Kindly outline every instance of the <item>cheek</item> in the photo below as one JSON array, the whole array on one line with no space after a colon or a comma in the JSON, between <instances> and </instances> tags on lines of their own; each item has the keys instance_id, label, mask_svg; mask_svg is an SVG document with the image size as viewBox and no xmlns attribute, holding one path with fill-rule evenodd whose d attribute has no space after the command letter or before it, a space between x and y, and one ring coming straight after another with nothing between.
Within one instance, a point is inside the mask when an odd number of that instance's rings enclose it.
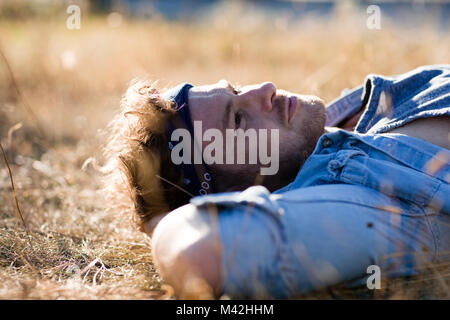
<instances>
[{"instance_id":1,"label":"cheek","mask_svg":"<svg viewBox=\"0 0 450 320\"><path fill-rule=\"evenodd\" d=\"M191 119L194 121L201 121L202 125L203 132L211 128L219 128L218 117L218 111L211 108L207 109L205 108L197 115L196 119Z\"/></svg>"},{"instance_id":2,"label":"cheek","mask_svg":"<svg viewBox=\"0 0 450 320\"><path fill-rule=\"evenodd\" d=\"M279 152L281 157L282 157L296 151L297 150L301 149L301 147L304 141L303 137L300 133L293 130L280 130L279 145Z\"/></svg>"},{"instance_id":3,"label":"cheek","mask_svg":"<svg viewBox=\"0 0 450 320\"><path fill-rule=\"evenodd\" d=\"M262 129L267 129L269 133L271 129L276 129L280 129L280 123L273 119L268 117L268 116L264 117L259 114L258 114L248 119L247 118L247 123L245 125L245 129L247 129L252 128L257 130Z\"/></svg>"}]
</instances>

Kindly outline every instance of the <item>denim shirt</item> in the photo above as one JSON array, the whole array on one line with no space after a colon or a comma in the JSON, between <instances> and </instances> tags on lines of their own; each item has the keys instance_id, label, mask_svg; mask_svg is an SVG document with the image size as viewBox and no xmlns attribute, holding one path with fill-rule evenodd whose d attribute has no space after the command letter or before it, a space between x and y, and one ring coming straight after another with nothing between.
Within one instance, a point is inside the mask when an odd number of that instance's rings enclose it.
<instances>
[{"instance_id":1,"label":"denim shirt","mask_svg":"<svg viewBox=\"0 0 450 320\"><path fill-rule=\"evenodd\" d=\"M293 182L269 195L262 191L242 193L234 192L193 198L191 202L201 207L209 203L225 206L234 206L238 203L253 203L262 209L277 212L278 208L270 199L296 189L328 184L344 184L359 185L375 190L395 199L403 212L409 214L430 210L450 214L450 189L448 185L450 178L450 154L448 150L416 138L398 134L390 134L385 132L421 118L450 115L450 65L434 65L421 67L401 75L393 76L368 75L363 85L347 93L327 106L327 117L326 126L336 126L362 109L365 109L353 133L343 130L323 134L318 141L312 154L304 164Z\"/></svg>"},{"instance_id":2,"label":"denim shirt","mask_svg":"<svg viewBox=\"0 0 450 320\"><path fill-rule=\"evenodd\" d=\"M242 192L221 193L190 199L194 205L209 209L213 205L219 209L220 232L223 245L224 292L234 297L267 297L286 298L341 281L354 281L358 285L363 284L367 275L366 268L370 265L382 266L383 275L394 277L417 274L421 264L436 259L450 260L450 164L450 150L416 138L388 131L420 118L450 115L450 66L422 66L402 75L390 77L369 75L364 84L331 103L327 108L327 126L336 126L363 109L363 113L353 132L342 130L323 134L319 139L314 150L291 183L273 193L261 186L254 186ZM417 252L430 252L429 256L423 257Z\"/></svg>"},{"instance_id":3,"label":"denim shirt","mask_svg":"<svg viewBox=\"0 0 450 320\"><path fill-rule=\"evenodd\" d=\"M423 66L402 75L388 77L376 75L367 76L364 85L357 88L334 101L327 108L327 117L326 126L337 126L346 118L357 113L361 108L365 110L355 129L357 133L383 133L406 124L420 118L450 115L450 65L436 65L434 66Z\"/></svg>"},{"instance_id":4,"label":"denim shirt","mask_svg":"<svg viewBox=\"0 0 450 320\"><path fill-rule=\"evenodd\" d=\"M403 201L403 210L416 211L431 205L435 208L449 214L450 206L448 183L450 179L450 154L448 150L415 138L403 135L385 133L420 118L450 115L450 65L438 65L421 67L401 75L389 77L370 75L366 78L364 86L359 87L331 103L327 108L327 126L337 125L363 108L363 113L353 133L343 130L322 135L318 142L314 151L308 159L293 182L274 193L281 193L297 188L326 184L343 183L366 186ZM442 164L433 169L434 163Z\"/></svg>"},{"instance_id":5,"label":"denim shirt","mask_svg":"<svg viewBox=\"0 0 450 320\"><path fill-rule=\"evenodd\" d=\"M427 117L450 115L450 66L425 66L399 76L389 77L369 75L364 84L331 103L327 108L327 126L336 126L364 108L361 118L353 132L342 130L323 134L319 139L314 150L291 183L273 193L261 186L254 186L242 192L222 193L192 198L191 202L198 207L219 209L218 218L222 243L223 292L233 297L242 298L268 297L273 298L290 298L315 289L345 281L358 285L365 284L368 265L380 266L383 276L391 277L415 275L433 260L450 261L450 187L450 150L413 137L386 132L416 119Z\"/></svg>"}]
</instances>

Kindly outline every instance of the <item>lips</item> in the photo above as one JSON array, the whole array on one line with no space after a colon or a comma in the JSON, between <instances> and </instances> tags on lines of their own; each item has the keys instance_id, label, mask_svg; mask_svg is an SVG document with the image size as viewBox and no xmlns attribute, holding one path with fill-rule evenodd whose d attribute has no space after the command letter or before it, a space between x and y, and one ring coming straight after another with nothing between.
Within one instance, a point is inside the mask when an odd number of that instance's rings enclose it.
<instances>
[{"instance_id":1,"label":"lips","mask_svg":"<svg viewBox=\"0 0 450 320\"><path fill-rule=\"evenodd\" d=\"M288 98L288 123L290 123L296 112L298 107L298 101L297 97L293 96L292 96Z\"/></svg>"}]
</instances>

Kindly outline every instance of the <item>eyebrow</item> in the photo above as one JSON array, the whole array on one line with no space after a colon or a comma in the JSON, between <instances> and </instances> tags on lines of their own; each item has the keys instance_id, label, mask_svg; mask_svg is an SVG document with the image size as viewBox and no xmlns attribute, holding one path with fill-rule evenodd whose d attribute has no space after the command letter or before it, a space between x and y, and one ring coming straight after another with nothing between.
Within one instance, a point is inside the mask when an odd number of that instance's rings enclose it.
<instances>
[{"instance_id":1,"label":"eyebrow","mask_svg":"<svg viewBox=\"0 0 450 320\"><path fill-rule=\"evenodd\" d=\"M222 122L223 129L226 129L229 123L229 120L232 107L233 103L233 100L230 96L230 98L227 102L226 107L225 105L225 110L223 120L223 124Z\"/></svg>"}]
</instances>

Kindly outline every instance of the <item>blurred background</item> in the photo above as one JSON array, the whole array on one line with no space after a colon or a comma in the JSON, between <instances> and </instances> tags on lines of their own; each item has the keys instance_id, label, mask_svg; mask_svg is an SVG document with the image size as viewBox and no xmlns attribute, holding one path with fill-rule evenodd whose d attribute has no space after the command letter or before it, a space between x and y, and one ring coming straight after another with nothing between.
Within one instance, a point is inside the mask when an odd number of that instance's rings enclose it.
<instances>
[{"instance_id":1,"label":"blurred background","mask_svg":"<svg viewBox=\"0 0 450 320\"><path fill-rule=\"evenodd\" d=\"M344 89L359 86L369 73L388 75L406 72L421 65L450 63L450 1L409 1L245 0L100 0L96 1L2 0L0 4L0 141L8 159L15 185L12 189L8 167L2 160L0 166L0 298L86 299L97 298L172 298L171 289L164 285L153 267L148 238L133 230L126 217L113 210L106 211L99 189L100 181L95 161L102 163L102 147L105 140L104 128L118 110L120 99L131 79L137 77L158 80L161 89L186 80L198 85L212 83L224 78L241 85L271 81L281 88L300 93L317 95L328 103L338 97ZM377 290L370 298L449 298L448 265L443 272L430 274L409 284L393 282L389 290ZM367 291L336 289L331 297L328 293L310 294L308 298L332 298L339 294L348 298L366 297ZM20 218L18 207L23 215L26 228Z\"/></svg>"}]
</instances>

